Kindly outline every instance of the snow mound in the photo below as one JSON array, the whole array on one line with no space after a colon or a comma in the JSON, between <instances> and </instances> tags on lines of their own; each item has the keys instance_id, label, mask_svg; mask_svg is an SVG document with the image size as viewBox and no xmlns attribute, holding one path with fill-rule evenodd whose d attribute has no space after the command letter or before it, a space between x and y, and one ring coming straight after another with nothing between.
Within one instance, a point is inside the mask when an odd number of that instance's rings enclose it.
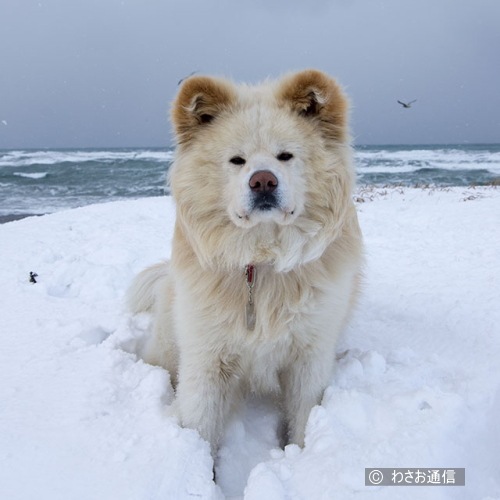
<instances>
[{"instance_id":1,"label":"snow mound","mask_svg":"<svg viewBox=\"0 0 500 500\"><path fill-rule=\"evenodd\" d=\"M1 338L0 361L0 498L16 499L180 499L189 498L302 499L401 498L401 488L364 486L365 467L466 467L466 487L405 488L404 498L500 498L500 433L497 422L500 411L500 311L497 300L500 295L500 197L496 188L444 190L394 189L363 190L356 197L367 250L364 292L356 313L339 346L336 372L320 406L311 411L304 450L292 445L279 450L276 435L278 416L266 399L250 399L229 422L216 466L217 484L213 482L213 465L208 446L193 430L180 428L168 412L173 396L168 372L141 362L136 353L146 338L150 320L145 314L133 318L124 311L123 294L134 275L145 266L169 256L175 212L170 198L153 198L93 206L0 225ZM37 273L36 284L29 282L29 272Z\"/></svg>"}]
</instances>

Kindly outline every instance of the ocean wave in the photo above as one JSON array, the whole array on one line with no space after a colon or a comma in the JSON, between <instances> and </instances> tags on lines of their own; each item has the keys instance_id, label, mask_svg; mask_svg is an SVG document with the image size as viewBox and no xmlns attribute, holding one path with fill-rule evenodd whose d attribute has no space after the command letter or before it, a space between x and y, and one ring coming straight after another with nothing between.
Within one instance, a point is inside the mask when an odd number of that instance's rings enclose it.
<instances>
[{"instance_id":1,"label":"ocean wave","mask_svg":"<svg viewBox=\"0 0 500 500\"><path fill-rule=\"evenodd\" d=\"M32 179L41 179L45 178L48 174L48 172L30 173L18 172L14 172L13 175L16 176Z\"/></svg>"},{"instance_id":2,"label":"ocean wave","mask_svg":"<svg viewBox=\"0 0 500 500\"><path fill-rule=\"evenodd\" d=\"M0 186L2 194L0 205L0 214L23 213L46 213L105 201L165 195L169 193L166 181L169 165L174 156L173 151L166 148L123 149L108 150L99 149L85 150L0 150ZM425 185L450 186L486 185L500 182L500 144L482 147L476 146L459 148L394 146L361 147L356 150L355 157L358 185Z\"/></svg>"},{"instance_id":3,"label":"ocean wave","mask_svg":"<svg viewBox=\"0 0 500 500\"><path fill-rule=\"evenodd\" d=\"M389 174L423 172L431 170L437 170L453 172L457 172L467 170L473 172L489 172L494 175L500 175L500 163L457 163L445 164L441 162L419 162L404 164L391 164L387 162L374 165L358 165L356 169L358 174L375 174L373 173Z\"/></svg>"},{"instance_id":4,"label":"ocean wave","mask_svg":"<svg viewBox=\"0 0 500 500\"><path fill-rule=\"evenodd\" d=\"M487 170L494 175L500 175L500 152L496 151L482 150L434 149L435 150L417 149L394 150L380 149L356 151L355 157L358 173L411 173L423 168L453 171L460 171L464 170L477 171Z\"/></svg>"},{"instance_id":5,"label":"ocean wave","mask_svg":"<svg viewBox=\"0 0 500 500\"><path fill-rule=\"evenodd\" d=\"M0 152L0 167L25 167L33 165L51 165L65 163L80 163L93 162L110 163L139 160L157 162L168 162L173 160L174 154L172 150L124 150L110 151L112 150L70 151L53 150L43 151L23 151L9 151L4 153Z\"/></svg>"},{"instance_id":6,"label":"ocean wave","mask_svg":"<svg viewBox=\"0 0 500 500\"><path fill-rule=\"evenodd\" d=\"M382 165L372 166L358 166L355 171L359 174L365 174L382 173L387 174L402 173L409 173L417 171L421 167L411 166L410 165L400 166Z\"/></svg>"}]
</instances>

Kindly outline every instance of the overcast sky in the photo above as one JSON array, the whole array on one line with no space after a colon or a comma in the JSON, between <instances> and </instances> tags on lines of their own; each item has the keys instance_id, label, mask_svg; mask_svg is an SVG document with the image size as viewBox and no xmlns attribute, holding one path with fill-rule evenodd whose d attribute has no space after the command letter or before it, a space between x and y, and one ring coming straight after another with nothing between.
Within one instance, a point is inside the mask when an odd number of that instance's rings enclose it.
<instances>
[{"instance_id":1,"label":"overcast sky","mask_svg":"<svg viewBox=\"0 0 500 500\"><path fill-rule=\"evenodd\" d=\"M167 113L179 79L195 70L206 74L225 75L237 81L255 82L293 70L316 67L338 78L352 100L352 129L356 144L371 144L500 142L500 0L107 0L0 0L0 148L166 146L173 142ZM410 109L403 109L395 100L418 100Z\"/></svg>"}]
</instances>

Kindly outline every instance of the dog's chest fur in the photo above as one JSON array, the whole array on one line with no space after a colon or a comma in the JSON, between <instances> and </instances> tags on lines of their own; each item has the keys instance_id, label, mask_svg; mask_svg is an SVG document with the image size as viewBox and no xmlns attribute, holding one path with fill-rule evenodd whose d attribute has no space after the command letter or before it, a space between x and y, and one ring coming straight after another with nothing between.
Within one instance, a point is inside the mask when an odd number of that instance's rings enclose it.
<instances>
[{"instance_id":1,"label":"dog's chest fur","mask_svg":"<svg viewBox=\"0 0 500 500\"><path fill-rule=\"evenodd\" d=\"M240 376L250 389L260 393L279 390L279 373L297 359L303 357L311 347L318 345L319 337L328 335L336 321L334 314L336 307L336 288L343 285L341 276L331 276L332 270L325 269L320 261L304 266L301 270L284 273L276 273L270 265L259 265L254 268L254 282L252 297L256 320L254 329L248 328L246 312L250 294L244 268L223 272L198 268L194 272L192 264L176 275L176 287L181 308L176 316L183 322L189 317L190 328L182 330L197 331L207 348L220 353L221 366L233 375ZM188 316L183 309L184 304L192 304Z\"/></svg>"}]
</instances>

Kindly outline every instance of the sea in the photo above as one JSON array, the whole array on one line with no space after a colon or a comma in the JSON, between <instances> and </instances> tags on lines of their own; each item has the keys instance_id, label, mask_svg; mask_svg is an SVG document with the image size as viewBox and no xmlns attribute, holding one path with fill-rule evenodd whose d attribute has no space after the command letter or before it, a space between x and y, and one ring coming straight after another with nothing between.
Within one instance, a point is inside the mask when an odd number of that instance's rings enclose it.
<instances>
[{"instance_id":1,"label":"sea","mask_svg":"<svg viewBox=\"0 0 500 500\"><path fill-rule=\"evenodd\" d=\"M101 202L167 195L166 175L174 157L174 151L170 148L123 148L112 149L0 150L0 222L32 215L44 214ZM500 144L469 144L465 145L405 145L355 146L355 157L358 185L385 186L435 186L440 187L500 184Z\"/></svg>"}]
</instances>

